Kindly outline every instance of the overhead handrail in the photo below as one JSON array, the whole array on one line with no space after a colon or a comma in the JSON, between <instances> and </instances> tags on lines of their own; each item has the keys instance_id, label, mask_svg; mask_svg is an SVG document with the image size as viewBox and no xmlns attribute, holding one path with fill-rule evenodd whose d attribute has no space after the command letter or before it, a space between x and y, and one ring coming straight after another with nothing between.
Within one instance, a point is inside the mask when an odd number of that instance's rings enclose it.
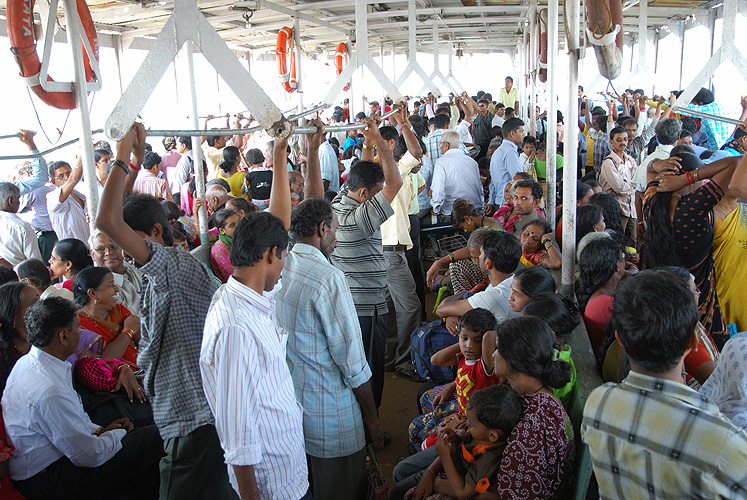
<instances>
[{"instance_id":1,"label":"overhead handrail","mask_svg":"<svg viewBox=\"0 0 747 500\"><path fill-rule=\"evenodd\" d=\"M21 155L0 156L0 161L7 160L18 160L33 159L45 156L45 155L76 143L81 139L75 138L65 142L57 145L47 150L29 154ZM91 135L103 132L103 129L98 129L93 131ZM12 137L18 137L18 135L13 135ZM2 138L6 138L9 136L2 136Z\"/></svg>"}]
</instances>

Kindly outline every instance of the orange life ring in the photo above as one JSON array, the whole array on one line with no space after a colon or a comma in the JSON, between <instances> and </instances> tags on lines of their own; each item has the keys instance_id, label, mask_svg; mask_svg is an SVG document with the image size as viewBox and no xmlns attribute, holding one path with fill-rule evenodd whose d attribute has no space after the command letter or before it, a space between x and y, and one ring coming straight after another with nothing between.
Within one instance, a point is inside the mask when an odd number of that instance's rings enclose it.
<instances>
[{"instance_id":1,"label":"orange life ring","mask_svg":"<svg viewBox=\"0 0 747 500\"><path fill-rule=\"evenodd\" d=\"M289 27L284 27L278 33L276 48L276 53L278 65L278 71L282 86L289 93L294 92L297 88L297 78L295 58L293 38L293 30ZM289 53L291 57L291 67L289 72L287 68L287 56Z\"/></svg>"},{"instance_id":2,"label":"orange life ring","mask_svg":"<svg viewBox=\"0 0 747 500\"><path fill-rule=\"evenodd\" d=\"M624 42L623 21L622 0L594 0L586 3L587 25L587 40L594 47L601 76L611 80L617 78L621 74L623 62L623 48Z\"/></svg>"},{"instance_id":3,"label":"orange life ring","mask_svg":"<svg viewBox=\"0 0 747 500\"><path fill-rule=\"evenodd\" d=\"M344 68L349 62L348 58L348 54L347 47L346 43L339 43L336 49L335 56L335 61L336 75L339 76L342 72ZM347 92L350 88L346 85L343 90Z\"/></svg>"},{"instance_id":4,"label":"orange life ring","mask_svg":"<svg viewBox=\"0 0 747 500\"><path fill-rule=\"evenodd\" d=\"M539 49L538 53L539 65L538 78L540 82L546 82L547 80L548 41L548 22L547 15L548 17L547 9L542 9L538 15L539 43Z\"/></svg>"},{"instance_id":5,"label":"orange life ring","mask_svg":"<svg viewBox=\"0 0 747 500\"><path fill-rule=\"evenodd\" d=\"M48 92L42 88L38 81L41 65L36 49L36 41L33 29L33 12L34 0L7 0L7 29L12 52L19 66L21 76L27 79L27 83L38 97L47 104L59 109L74 109L76 105L75 92ZM77 0L77 11L92 50L98 62L99 56L97 36L92 17L85 0ZM94 82L95 78L87 52L83 52L86 82ZM54 81L51 77L47 76L47 81ZM30 81L36 76L36 84Z\"/></svg>"}]
</instances>

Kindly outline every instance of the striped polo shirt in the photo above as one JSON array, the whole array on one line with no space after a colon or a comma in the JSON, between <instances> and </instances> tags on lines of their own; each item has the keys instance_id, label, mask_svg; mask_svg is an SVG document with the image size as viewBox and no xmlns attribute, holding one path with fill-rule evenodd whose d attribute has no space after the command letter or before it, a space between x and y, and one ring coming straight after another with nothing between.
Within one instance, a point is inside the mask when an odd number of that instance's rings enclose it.
<instances>
[{"instance_id":1,"label":"striped polo shirt","mask_svg":"<svg viewBox=\"0 0 747 500\"><path fill-rule=\"evenodd\" d=\"M362 204L347 196L347 189L343 189L333 202L333 207L338 217L337 243L331 258L332 264L344 272L350 288L358 316L373 316L387 313L386 294L387 268L383 253L380 227L394 212L390 203L382 191L371 199Z\"/></svg>"}]
</instances>

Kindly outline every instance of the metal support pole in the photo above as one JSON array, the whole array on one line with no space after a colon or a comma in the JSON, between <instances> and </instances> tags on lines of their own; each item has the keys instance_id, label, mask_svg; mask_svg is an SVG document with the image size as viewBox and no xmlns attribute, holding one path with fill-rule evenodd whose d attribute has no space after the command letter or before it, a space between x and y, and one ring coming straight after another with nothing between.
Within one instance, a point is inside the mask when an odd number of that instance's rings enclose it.
<instances>
[{"instance_id":1,"label":"metal support pole","mask_svg":"<svg viewBox=\"0 0 747 500\"><path fill-rule=\"evenodd\" d=\"M527 116L530 122L529 131L532 136L536 135L536 82L538 67L538 63L539 27L537 21L537 0L532 0L529 11L530 31L530 52L529 71L530 83L529 87L531 92L529 101L530 107L527 114L524 107L528 101L520 101L521 111L517 110L517 116Z\"/></svg>"},{"instance_id":2,"label":"metal support pole","mask_svg":"<svg viewBox=\"0 0 747 500\"><path fill-rule=\"evenodd\" d=\"M683 77L684 61L685 41L686 23L685 19L680 22L680 57L679 80L679 88L682 89Z\"/></svg>"},{"instance_id":3,"label":"metal support pole","mask_svg":"<svg viewBox=\"0 0 747 500\"><path fill-rule=\"evenodd\" d=\"M302 58L300 44L301 46L300 29L300 18L297 16L294 17L294 26L293 30L294 44L295 59L297 79L297 90L296 90L298 97L298 111L300 112L304 109L303 94L303 88L302 84L303 82L301 62Z\"/></svg>"},{"instance_id":4,"label":"metal support pole","mask_svg":"<svg viewBox=\"0 0 747 500\"><path fill-rule=\"evenodd\" d=\"M527 62L528 57L527 53L528 43L528 32L526 26L524 26L523 41L520 47L519 54L519 67L520 75L519 79L520 83L519 90L519 102L525 102L527 95L527 77L528 73ZM521 110L515 110L518 117ZM535 43L532 39L529 43Z\"/></svg>"},{"instance_id":5,"label":"metal support pole","mask_svg":"<svg viewBox=\"0 0 747 500\"><path fill-rule=\"evenodd\" d=\"M80 134L84 173L88 190L86 203L89 219L89 225L92 232L96 227L95 222L99 200L92 139L89 109L87 99L87 88L83 55L84 51L80 40L86 36L82 30L80 21L74 18L78 15L75 0L63 0L67 29L67 38L73 54L74 78L74 90L76 97L76 105L80 118Z\"/></svg>"},{"instance_id":6,"label":"metal support pole","mask_svg":"<svg viewBox=\"0 0 747 500\"><path fill-rule=\"evenodd\" d=\"M576 229L576 192L578 137L578 100L577 91L578 77L580 0L569 0L566 4L568 25L567 30L569 38L567 42L569 50L569 66L567 87L568 109L567 107L564 147L563 198L563 230L562 253L562 274L561 293L567 296L572 296L574 292L575 273ZM547 131L552 134L556 131Z\"/></svg>"},{"instance_id":7,"label":"metal support pole","mask_svg":"<svg viewBox=\"0 0 747 500\"><path fill-rule=\"evenodd\" d=\"M647 69L647 47L648 19L647 15L648 11L648 0L640 0L639 7L638 53L639 51L638 60L637 78L643 81L641 88L648 90L648 87L650 79Z\"/></svg>"},{"instance_id":8,"label":"metal support pole","mask_svg":"<svg viewBox=\"0 0 747 500\"><path fill-rule=\"evenodd\" d=\"M185 136L198 137L204 135L206 131L199 129L173 130L150 129L146 131L146 135L159 137L168 136ZM326 126L324 131L331 132L355 130L368 127L364 124L354 124ZM240 135L247 134L261 130L261 126L243 129L220 130L221 134L226 135ZM310 126L300 126L294 128L294 134L298 135L303 134L312 134L317 131L316 127ZM382 115L381 120L386 119L398 110L394 109ZM0 156L0 160L5 159ZM294 121L290 118L289 121Z\"/></svg>"},{"instance_id":9,"label":"metal support pole","mask_svg":"<svg viewBox=\"0 0 747 500\"><path fill-rule=\"evenodd\" d=\"M714 52L715 38L715 25L717 17L717 9L709 9L709 25L708 23L710 47L709 56L713 57ZM708 83L709 89L713 90L713 84L711 76Z\"/></svg>"},{"instance_id":10,"label":"metal support pole","mask_svg":"<svg viewBox=\"0 0 747 500\"><path fill-rule=\"evenodd\" d=\"M547 153L546 160L546 198L545 207L546 217L552 228L556 227L555 215L556 205L556 166L557 136L555 132L557 128L557 90L558 86L557 67L557 58L559 42L558 27L558 0L548 0L548 52L547 59L548 93L549 97L547 121L546 148Z\"/></svg>"},{"instance_id":11,"label":"metal support pole","mask_svg":"<svg viewBox=\"0 0 747 500\"><path fill-rule=\"evenodd\" d=\"M203 167L204 156L202 150L200 136L196 135L192 137L192 147L194 174L195 178L196 198L205 199L205 173ZM192 40L186 41L186 50L190 88L192 115L192 124L195 129L199 129L199 125L195 76L193 56L193 49ZM199 223L201 244L199 248L203 251L197 253L201 257L207 257L205 250L209 244L206 206L204 205L198 209L197 216Z\"/></svg>"}]
</instances>

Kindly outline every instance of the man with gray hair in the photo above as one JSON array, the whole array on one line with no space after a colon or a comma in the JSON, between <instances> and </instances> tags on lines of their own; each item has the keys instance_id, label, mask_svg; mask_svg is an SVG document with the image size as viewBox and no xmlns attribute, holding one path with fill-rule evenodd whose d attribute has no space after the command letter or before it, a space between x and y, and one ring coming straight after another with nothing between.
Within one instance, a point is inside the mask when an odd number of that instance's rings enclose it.
<instances>
[{"instance_id":1,"label":"man with gray hair","mask_svg":"<svg viewBox=\"0 0 747 500\"><path fill-rule=\"evenodd\" d=\"M441 216L450 216L454 200L461 198L468 200L480 213L484 208L484 194L477 162L464 153L460 148L462 143L459 133L453 130L447 130L442 133L439 144L441 155L435 163L432 186L432 198L431 203L433 214Z\"/></svg>"},{"instance_id":2,"label":"man with gray hair","mask_svg":"<svg viewBox=\"0 0 747 500\"><path fill-rule=\"evenodd\" d=\"M635 199L636 211L639 214L643 214L643 194L646 189L646 173L654 161L669 158L671 152L677 140L682 129L680 121L676 118L671 117L660 121L655 127L656 137L659 144L655 150L644 159L638 167L632 179L632 183L636 188L636 201ZM642 222L642 216L639 216L639 223ZM641 234L639 232L638 236L640 241Z\"/></svg>"},{"instance_id":3,"label":"man with gray hair","mask_svg":"<svg viewBox=\"0 0 747 500\"><path fill-rule=\"evenodd\" d=\"M108 235L96 228L89 239L90 255L96 266L105 268L112 272L115 283L118 287L117 300L136 316L140 316L140 299L143 286L143 276L135 266L124 260L124 251L110 239Z\"/></svg>"},{"instance_id":4,"label":"man with gray hair","mask_svg":"<svg viewBox=\"0 0 747 500\"><path fill-rule=\"evenodd\" d=\"M215 227L213 220L213 215L223 208L230 197L227 190L222 186L218 184L214 184L206 187L205 198L205 203L209 214L208 221L208 227L211 228Z\"/></svg>"},{"instance_id":5,"label":"man with gray hair","mask_svg":"<svg viewBox=\"0 0 747 500\"><path fill-rule=\"evenodd\" d=\"M29 223L24 221L16 214L20 204L20 188L9 182L0 182L0 257L13 266L29 258L42 259L34 230Z\"/></svg>"}]
</instances>

